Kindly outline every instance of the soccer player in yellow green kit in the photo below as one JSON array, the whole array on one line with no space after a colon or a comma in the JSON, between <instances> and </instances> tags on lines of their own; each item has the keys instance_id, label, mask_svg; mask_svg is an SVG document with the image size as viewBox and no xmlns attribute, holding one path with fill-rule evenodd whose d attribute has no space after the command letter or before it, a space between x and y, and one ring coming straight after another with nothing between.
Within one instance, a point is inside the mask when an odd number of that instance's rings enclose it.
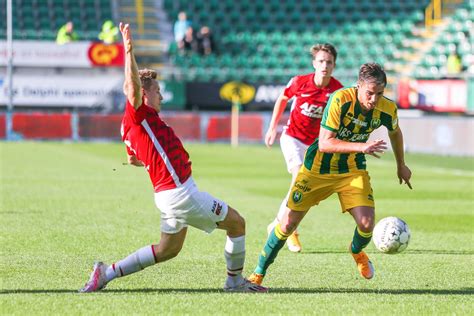
<instances>
[{"instance_id":1,"label":"soccer player in yellow green kit","mask_svg":"<svg viewBox=\"0 0 474 316\"><path fill-rule=\"evenodd\" d=\"M373 63L361 65L357 86L336 91L331 97L324 112L319 137L307 150L304 163L299 172L290 193L286 213L270 234L259 258L258 264L250 279L254 283L261 284L269 266L273 262L289 235L294 231L311 207L318 204L334 193L338 193L342 211L351 214L357 225L349 249L363 278L370 279L374 276L374 267L366 254L363 250L371 240L375 217L375 206L369 177L366 167L365 153L377 157L387 149L387 144L382 140L368 141L370 133L382 125L387 128L390 141L397 162L397 174L400 184L405 183L411 189L411 172L404 162L403 136L398 123L396 104L383 96L386 85L386 75L380 65Z\"/></svg>"}]
</instances>

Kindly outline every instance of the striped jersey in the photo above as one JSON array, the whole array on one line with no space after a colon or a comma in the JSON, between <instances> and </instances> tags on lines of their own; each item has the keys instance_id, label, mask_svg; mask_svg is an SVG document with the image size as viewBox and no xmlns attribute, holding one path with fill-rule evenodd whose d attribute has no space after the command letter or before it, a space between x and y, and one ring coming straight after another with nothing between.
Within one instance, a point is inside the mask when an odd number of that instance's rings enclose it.
<instances>
[{"instance_id":1,"label":"striped jersey","mask_svg":"<svg viewBox=\"0 0 474 316\"><path fill-rule=\"evenodd\" d=\"M155 191L156 192L172 189L181 186L191 175L191 162L188 154L181 142L174 132L160 117L157 111L143 103L137 110L127 100L125 111L121 126L122 141L126 144L127 153L135 156L144 163L145 167L148 172Z\"/></svg>"},{"instance_id":2,"label":"striped jersey","mask_svg":"<svg viewBox=\"0 0 474 316\"><path fill-rule=\"evenodd\" d=\"M314 82L315 73L310 74L294 76L288 83L284 91L284 95L289 99L294 98L289 119L284 129L286 134L297 139L307 145L312 144L319 134L320 124L324 109L331 93L343 87L339 81L332 77L326 87L317 87Z\"/></svg>"},{"instance_id":3,"label":"striped jersey","mask_svg":"<svg viewBox=\"0 0 474 316\"><path fill-rule=\"evenodd\" d=\"M397 105L392 101L384 97L380 98L375 108L364 115L361 110L361 106L358 101L357 96L357 88L353 87L339 90L332 95L324 112L321 124L322 127L336 133L336 138L348 142L358 142L365 143L369 138L371 132L383 125L390 131L398 129ZM357 170L366 170L366 161L364 153L323 153L318 150L318 139L317 139L308 149L306 153L304 164L306 168L320 174L339 174Z\"/></svg>"}]
</instances>

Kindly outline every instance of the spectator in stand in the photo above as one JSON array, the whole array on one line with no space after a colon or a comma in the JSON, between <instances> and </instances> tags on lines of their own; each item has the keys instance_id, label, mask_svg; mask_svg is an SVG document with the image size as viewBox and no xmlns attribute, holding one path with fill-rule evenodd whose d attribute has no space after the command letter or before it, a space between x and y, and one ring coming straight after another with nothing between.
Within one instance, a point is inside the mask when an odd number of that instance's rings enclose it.
<instances>
[{"instance_id":1,"label":"spectator in stand","mask_svg":"<svg viewBox=\"0 0 474 316\"><path fill-rule=\"evenodd\" d=\"M74 25L72 21L69 21L61 27L58 31L56 41L57 44L62 45L71 42L79 40L77 34L74 30Z\"/></svg>"},{"instance_id":2,"label":"spectator in stand","mask_svg":"<svg viewBox=\"0 0 474 316\"><path fill-rule=\"evenodd\" d=\"M198 44L199 53L203 55L208 55L214 52L215 48L214 43L212 32L208 26L205 26L201 27L200 31L197 36L198 40Z\"/></svg>"},{"instance_id":3,"label":"spectator in stand","mask_svg":"<svg viewBox=\"0 0 474 316\"><path fill-rule=\"evenodd\" d=\"M181 11L178 15L178 20L175 22L174 27L174 33L175 41L177 45L179 50L182 51L184 50L184 38L188 27L191 27L191 23L188 19L187 21L187 16L185 12Z\"/></svg>"},{"instance_id":4,"label":"spectator in stand","mask_svg":"<svg viewBox=\"0 0 474 316\"><path fill-rule=\"evenodd\" d=\"M109 20L107 20L103 23L102 27L102 31L101 31L98 36L99 40L106 44L112 44L118 41L118 34L119 32L118 27L114 25L113 21Z\"/></svg>"},{"instance_id":5,"label":"spectator in stand","mask_svg":"<svg viewBox=\"0 0 474 316\"><path fill-rule=\"evenodd\" d=\"M193 52L198 52L198 42L194 34L193 28L190 25L186 30L186 32L183 41L183 48L186 53Z\"/></svg>"},{"instance_id":6,"label":"spectator in stand","mask_svg":"<svg viewBox=\"0 0 474 316\"><path fill-rule=\"evenodd\" d=\"M450 49L450 53L447 59L447 74L450 76L455 76L461 73L462 71L462 65L461 58L457 52L457 47L453 45Z\"/></svg>"}]
</instances>

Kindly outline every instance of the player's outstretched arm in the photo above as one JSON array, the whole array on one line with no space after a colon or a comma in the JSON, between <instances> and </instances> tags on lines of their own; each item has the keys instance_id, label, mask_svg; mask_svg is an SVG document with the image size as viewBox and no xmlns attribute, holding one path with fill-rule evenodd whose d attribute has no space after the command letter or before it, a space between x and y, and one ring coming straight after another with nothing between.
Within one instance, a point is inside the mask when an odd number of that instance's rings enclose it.
<instances>
[{"instance_id":1,"label":"player's outstretched arm","mask_svg":"<svg viewBox=\"0 0 474 316\"><path fill-rule=\"evenodd\" d=\"M286 107L288 100L288 98L282 93L278 98L275 104L270 124L265 136L265 143L267 147L268 147L272 146L275 140L277 133L277 127L281 117Z\"/></svg>"},{"instance_id":2,"label":"player's outstretched arm","mask_svg":"<svg viewBox=\"0 0 474 316\"><path fill-rule=\"evenodd\" d=\"M399 183L401 184L404 182L411 190L412 188L410 181L411 175L411 171L406 165L404 159L404 148L403 135L401 129L398 127L396 130L389 132L389 136L392 148L396 159L397 167L397 175L399 179Z\"/></svg>"},{"instance_id":3,"label":"player's outstretched arm","mask_svg":"<svg viewBox=\"0 0 474 316\"><path fill-rule=\"evenodd\" d=\"M379 154L384 153L387 148L386 142L382 140L378 140L370 141L366 143L361 143L349 142L341 140L336 138L336 133L327 129L323 127L320 129L319 140L319 151L327 153L362 153L371 155L375 157L380 158Z\"/></svg>"},{"instance_id":4,"label":"player's outstretched arm","mask_svg":"<svg viewBox=\"0 0 474 316\"><path fill-rule=\"evenodd\" d=\"M138 68L133 51L133 45L131 32L129 24L120 23L119 28L123 38L123 42L125 51L125 80L123 89L126 96L129 102L133 105L135 109L139 108L142 102L142 98L141 83L139 77Z\"/></svg>"}]
</instances>

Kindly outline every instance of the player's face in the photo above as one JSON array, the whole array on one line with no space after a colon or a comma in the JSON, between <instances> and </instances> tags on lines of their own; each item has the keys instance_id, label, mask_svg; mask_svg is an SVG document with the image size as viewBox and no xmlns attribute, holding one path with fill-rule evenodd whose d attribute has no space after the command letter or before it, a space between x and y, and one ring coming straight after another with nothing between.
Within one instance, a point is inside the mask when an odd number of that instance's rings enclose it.
<instances>
[{"instance_id":1,"label":"player's face","mask_svg":"<svg viewBox=\"0 0 474 316\"><path fill-rule=\"evenodd\" d=\"M333 55L325 51L319 51L316 55L313 60L313 66L315 69L316 76L320 77L321 78L330 77L335 67L335 63Z\"/></svg>"},{"instance_id":2,"label":"player's face","mask_svg":"<svg viewBox=\"0 0 474 316\"><path fill-rule=\"evenodd\" d=\"M162 94L161 96L159 84L155 81L154 81L149 88L150 89L143 90L144 94L145 102L145 104L153 108L158 112L160 112L161 108L161 102L163 99Z\"/></svg>"},{"instance_id":3,"label":"player's face","mask_svg":"<svg viewBox=\"0 0 474 316\"><path fill-rule=\"evenodd\" d=\"M383 96L385 85L383 84L378 84L374 82L359 81L357 85L358 91L358 100L363 109L369 111L375 108L376 104L377 104L379 99Z\"/></svg>"}]
</instances>

